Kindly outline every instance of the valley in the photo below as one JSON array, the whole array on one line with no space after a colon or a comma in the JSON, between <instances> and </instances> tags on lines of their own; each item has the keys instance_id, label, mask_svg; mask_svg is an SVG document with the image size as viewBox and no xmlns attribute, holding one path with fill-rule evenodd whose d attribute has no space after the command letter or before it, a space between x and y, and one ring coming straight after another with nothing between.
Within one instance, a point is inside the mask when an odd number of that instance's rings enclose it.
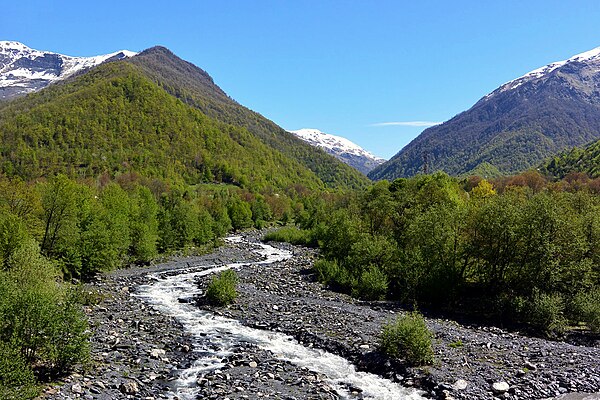
<instances>
[{"instance_id":1,"label":"valley","mask_svg":"<svg viewBox=\"0 0 600 400\"><path fill-rule=\"evenodd\" d=\"M121 51L90 57L72 57L34 50L16 41L0 42L0 319L0 398L99 399L275 398L280 399L592 399L600 397L600 186L598 165L600 48L546 66L504 84L449 121L427 129L387 162L344 138L309 129L289 131L230 97L207 72L160 45L137 52ZM390 126L416 123L399 121L369 125Z\"/></svg>"},{"instance_id":2,"label":"valley","mask_svg":"<svg viewBox=\"0 0 600 400\"><path fill-rule=\"evenodd\" d=\"M425 369L407 367L376 352L380 326L394 316L407 311L390 302L363 302L328 290L314 280L310 269L315 257L314 250L277 243L271 248L258 242L263 233L253 232L228 240L225 246L206 256L191 257L145 269L136 268L117 271L92 283L89 288L103 293L103 300L90 308L90 317L97 329L93 338L93 361L90 369L71 376L60 386L46 389L45 398L58 399L91 396L95 398L185 398L331 398L397 399L440 398L493 398L492 383L506 381L510 388L503 399L534 399L559 397L571 392L594 392L600 386L596 347L533 338L514 331L429 317L427 323L435 335L434 351L439 362ZM197 295L207 284L209 265L234 267L240 273L239 298L228 307L207 307ZM320 350L346 358L359 370L377 373L388 379L348 370L334 357Z\"/></svg>"}]
</instances>

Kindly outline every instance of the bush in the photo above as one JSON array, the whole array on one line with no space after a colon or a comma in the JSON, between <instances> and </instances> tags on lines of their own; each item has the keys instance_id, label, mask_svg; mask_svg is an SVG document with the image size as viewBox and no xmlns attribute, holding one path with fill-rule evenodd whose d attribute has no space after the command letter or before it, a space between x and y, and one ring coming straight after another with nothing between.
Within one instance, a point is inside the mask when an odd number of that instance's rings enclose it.
<instances>
[{"instance_id":1,"label":"bush","mask_svg":"<svg viewBox=\"0 0 600 400\"><path fill-rule=\"evenodd\" d=\"M0 339L18 350L28 364L46 367L53 372L63 372L77 363L86 361L89 355L87 320L81 310L75 296L70 294L63 285L57 282L57 272L49 261L40 254L38 245L31 239L14 252L8 262L9 270L0 272Z\"/></svg>"},{"instance_id":2,"label":"bush","mask_svg":"<svg viewBox=\"0 0 600 400\"><path fill-rule=\"evenodd\" d=\"M402 357L409 363L416 366L430 364L434 362L434 355L432 347L432 334L427 327L423 316L417 312L413 312L405 316L397 318L395 322L388 323L384 326L380 336L380 350L391 357Z\"/></svg>"},{"instance_id":3,"label":"bush","mask_svg":"<svg viewBox=\"0 0 600 400\"><path fill-rule=\"evenodd\" d=\"M575 318L586 323L591 331L596 333L600 333L600 289L589 292L581 292L577 294L573 300L572 305L573 313Z\"/></svg>"},{"instance_id":4,"label":"bush","mask_svg":"<svg viewBox=\"0 0 600 400\"><path fill-rule=\"evenodd\" d=\"M315 262L313 267L318 281L329 286L333 289L350 293L357 285L357 281L351 277L349 271L337 262L325 259L320 259Z\"/></svg>"},{"instance_id":5,"label":"bush","mask_svg":"<svg viewBox=\"0 0 600 400\"><path fill-rule=\"evenodd\" d=\"M534 290L529 302L524 305L526 322L547 335L554 334L560 334L564 332L566 325L566 320L564 316L564 303L561 295L557 293L551 294L540 293L538 289Z\"/></svg>"},{"instance_id":6,"label":"bush","mask_svg":"<svg viewBox=\"0 0 600 400\"><path fill-rule=\"evenodd\" d=\"M267 242L268 241L285 242L290 243L295 245L312 246L316 246L313 236L310 230L305 230L292 226L286 226L274 231L268 233L263 237L263 241Z\"/></svg>"},{"instance_id":7,"label":"bush","mask_svg":"<svg viewBox=\"0 0 600 400\"><path fill-rule=\"evenodd\" d=\"M13 346L9 343L0 342L0 398L9 400L31 399L38 395L38 389L35 385L35 379L33 373L20 353L17 347Z\"/></svg>"},{"instance_id":8,"label":"bush","mask_svg":"<svg viewBox=\"0 0 600 400\"><path fill-rule=\"evenodd\" d=\"M373 265L361 273L360 283L352 293L363 299L370 300L382 300L385 298L388 288L388 280L386 274L378 268Z\"/></svg>"},{"instance_id":9,"label":"bush","mask_svg":"<svg viewBox=\"0 0 600 400\"><path fill-rule=\"evenodd\" d=\"M63 371L78 363L84 363L88 361L90 352L89 339L88 324L81 310L81 306L78 300L78 293L73 290L65 295L63 301L59 302L54 312L56 324L52 326L51 334L48 340L48 357L56 370Z\"/></svg>"},{"instance_id":10,"label":"bush","mask_svg":"<svg viewBox=\"0 0 600 400\"><path fill-rule=\"evenodd\" d=\"M206 290L206 297L209 303L214 305L221 306L232 303L238 295L236 288L238 281L238 276L236 272L232 270L225 270L218 275L213 277Z\"/></svg>"}]
</instances>

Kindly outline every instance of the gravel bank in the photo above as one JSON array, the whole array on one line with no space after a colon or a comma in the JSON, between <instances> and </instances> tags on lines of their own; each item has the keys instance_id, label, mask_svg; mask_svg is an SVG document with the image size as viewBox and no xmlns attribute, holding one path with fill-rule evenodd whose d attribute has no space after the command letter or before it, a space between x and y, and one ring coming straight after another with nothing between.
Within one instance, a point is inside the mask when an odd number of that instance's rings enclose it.
<instances>
[{"instance_id":1,"label":"gravel bank","mask_svg":"<svg viewBox=\"0 0 600 400\"><path fill-rule=\"evenodd\" d=\"M383 302L367 303L327 290L313 280L310 270L315 255L313 250L272 243L290 249L296 255L293 259L273 265L247 266L240 271L239 297L234 305L212 310L216 313L236 319L249 326L287 333L308 346L318 347L352 360L360 368L383 375L406 386L416 386L426 390L430 397L443 398L482 399L486 398L527 399L557 398L571 392L600 392L600 349L598 345L580 346L534 338L492 327L462 325L448 320L428 319L428 324L435 334L436 365L422 369L406 368L401 362L385 358L376 351L377 336L382 324L403 312L392 304ZM258 260L250 245L239 243L227 245L206 256L188 258L147 268L131 268L103 276L90 285L91 290L99 291L104 299L87 310L93 330L91 368L78 370L61 384L46 390L45 397L53 399L83 398L88 399L118 399L122 398L149 399L168 398L171 394L172 383L182 369L188 368L196 357L191 340L176 320L164 316L133 295L137 286L151 282L148 273L175 270L189 266ZM241 344L231 356L224 360L225 367L219 371L210 373L198 381L201 391L199 398L219 399L266 398L297 399L334 399L339 397L323 376L275 358L268 352L248 343ZM347 388L354 398L361 398L360 389ZM258 233L246 235L251 240L258 240ZM571 399L584 399L583 395L571 395ZM208 279L201 279L198 283L203 288Z\"/></svg>"}]
</instances>

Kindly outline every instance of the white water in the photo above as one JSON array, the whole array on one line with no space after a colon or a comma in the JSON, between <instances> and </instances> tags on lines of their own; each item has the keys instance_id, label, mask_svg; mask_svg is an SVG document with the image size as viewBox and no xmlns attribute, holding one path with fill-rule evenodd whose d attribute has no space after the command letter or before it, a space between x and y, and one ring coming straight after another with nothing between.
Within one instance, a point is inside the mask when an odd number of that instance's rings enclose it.
<instances>
[{"instance_id":1,"label":"white water","mask_svg":"<svg viewBox=\"0 0 600 400\"><path fill-rule=\"evenodd\" d=\"M263 261L252 263L234 263L220 266L210 265L182 269L180 274L154 273L155 283L141 287L138 295L167 315L177 318L194 339L196 352L201 355L189 369L182 371L175 385L176 396L181 399L194 399L199 390L196 386L197 380L206 372L223 367L222 359L231 354L235 345L243 342L256 344L261 348L272 352L275 357L324 375L342 398L351 398L346 388L350 386L360 388L365 399L423 399L419 391L403 387L391 381L373 374L357 371L352 364L345 359L322 350L305 347L288 335L246 327L236 320L221 317L200 309L192 304L182 303L177 299L193 297L201 292L195 283L197 277L229 269L240 269L247 265L268 264L292 258L291 252L260 243L255 251L265 257ZM227 238L231 242L243 242L240 236Z\"/></svg>"}]
</instances>

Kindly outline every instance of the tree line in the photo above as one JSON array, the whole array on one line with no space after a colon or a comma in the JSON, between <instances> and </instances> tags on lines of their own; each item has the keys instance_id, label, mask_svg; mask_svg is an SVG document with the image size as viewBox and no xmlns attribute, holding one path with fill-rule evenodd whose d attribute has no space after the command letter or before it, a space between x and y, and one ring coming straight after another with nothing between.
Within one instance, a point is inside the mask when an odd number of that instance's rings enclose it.
<instances>
[{"instance_id":1,"label":"tree line","mask_svg":"<svg viewBox=\"0 0 600 400\"><path fill-rule=\"evenodd\" d=\"M296 220L302 231L292 234L288 231L282 235L299 242L320 246L321 259L314 264L317 278L335 289L369 300L389 299L420 307L472 315L512 324L524 324L536 331L550 335L559 334L569 325L583 324L595 331L600 331L600 196L595 181L577 176L558 182L549 182L535 171L490 182L476 177L460 180L441 173L374 183L369 189L342 195L321 195L305 200Z\"/></svg>"},{"instance_id":2,"label":"tree line","mask_svg":"<svg viewBox=\"0 0 600 400\"><path fill-rule=\"evenodd\" d=\"M34 397L39 392L35 382L41 376L54 376L89 358L89 328L81 306L92 301L77 282L84 282L98 273L133 264L148 264L159 255L203 252L218 244L218 240L229 231L263 226L277 220L290 220L298 194L293 187L286 192L254 192L231 185L178 185L155 179L148 179L135 174L124 174L113 178L103 174L96 180L73 180L62 174L30 183L17 178L0 177L0 397L17 399Z\"/></svg>"}]
</instances>

